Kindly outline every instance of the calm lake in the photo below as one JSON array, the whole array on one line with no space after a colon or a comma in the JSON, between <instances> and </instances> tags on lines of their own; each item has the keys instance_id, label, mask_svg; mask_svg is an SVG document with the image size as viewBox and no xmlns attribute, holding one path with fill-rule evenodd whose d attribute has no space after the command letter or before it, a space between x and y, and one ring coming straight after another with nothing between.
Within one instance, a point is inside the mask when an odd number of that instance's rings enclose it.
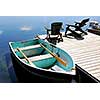
<instances>
[{"instance_id":1,"label":"calm lake","mask_svg":"<svg viewBox=\"0 0 100 100\"><path fill-rule=\"evenodd\" d=\"M85 18L90 18L90 21L94 20L100 22L100 17L98 16L0 16L0 82L7 83L12 82L16 82L17 79L14 71L12 62L11 60L9 47L8 43L11 41L18 41L22 40L31 39L38 34L46 34L46 31L44 27L45 25L48 28L50 28L50 25L52 22L59 21L63 22L64 32L65 30L65 24L74 24L75 21L80 21ZM88 26L84 27L85 28L89 27Z\"/></svg>"}]
</instances>

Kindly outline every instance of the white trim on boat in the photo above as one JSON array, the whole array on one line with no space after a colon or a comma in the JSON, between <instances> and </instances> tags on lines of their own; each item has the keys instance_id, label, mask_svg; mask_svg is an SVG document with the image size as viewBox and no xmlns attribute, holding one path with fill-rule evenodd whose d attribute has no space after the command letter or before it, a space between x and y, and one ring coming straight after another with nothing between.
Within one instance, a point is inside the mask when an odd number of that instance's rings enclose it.
<instances>
[{"instance_id":1,"label":"white trim on boat","mask_svg":"<svg viewBox=\"0 0 100 100\"><path fill-rule=\"evenodd\" d=\"M50 54L46 54L37 56L29 57L27 58L32 61L36 61L49 58L54 57ZM25 61L25 59L21 59L24 61Z\"/></svg>"},{"instance_id":2,"label":"white trim on boat","mask_svg":"<svg viewBox=\"0 0 100 100\"><path fill-rule=\"evenodd\" d=\"M21 61L22 63L27 65L27 66L35 68L41 70L53 72L56 73L54 72L59 73L61 73L73 75L76 75L76 71L74 70L69 71L65 71L62 69L64 71L51 70L52 68L51 66L51 69L46 70L48 69L43 69L35 66L35 64L31 65L25 62L16 55L15 50L14 48L13 50L11 43L15 43L13 42L9 42L9 46L10 46L12 52L13 52L17 59L19 59L20 63ZM26 41L30 41L28 40L24 40L24 42ZM57 46L56 46L56 47L60 48ZM50 44L49 41L48 43ZM31 38L30 40L32 40ZM74 65L73 67L75 67Z\"/></svg>"},{"instance_id":3,"label":"white trim on boat","mask_svg":"<svg viewBox=\"0 0 100 100\"><path fill-rule=\"evenodd\" d=\"M38 68L34 65L35 64L31 65L25 62L16 55L15 51L12 46L12 45L10 44L14 42L9 42L9 47L10 45L11 50L18 60L23 63L29 66L30 67Z\"/></svg>"},{"instance_id":4,"label":"white trim on boat","mask_svg":"<svg viewBox=\"0 0 100 100\"><path fill-rule=\"evenodd\" d=\"M65 73L75 75L76 74L75 70L67 71L63 70L63 69L56 65L54 65L51 69L51 70L56 71L62 73L60 72Z\"/></svg>"},{"instance_id":5,"label":"white trim on boat","mask_svg":"<svg viewBox=\"0 0 100 100\"><path fill-rule=\"evenodd\" d=\"M37 48L41 47L39 43L38 45L33 45L25 47L21 47L20 50L27 50L35 48ZM13 50L17 51L19 50L15 49Z\"/></svg>"}]
</instances>

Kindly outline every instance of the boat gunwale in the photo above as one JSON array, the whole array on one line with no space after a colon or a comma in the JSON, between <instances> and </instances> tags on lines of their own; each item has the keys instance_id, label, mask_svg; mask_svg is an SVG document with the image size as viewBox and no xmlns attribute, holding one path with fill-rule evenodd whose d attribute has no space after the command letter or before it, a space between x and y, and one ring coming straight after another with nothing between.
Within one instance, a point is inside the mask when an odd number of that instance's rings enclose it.
<instances>
[{"instance_id":1,"label":"boat gunwale","mask_svg":"<svg viewBox=\"0 0 100 100\"><path fill-rule=\"evenodd\" d=\"M31 65L27 63L26 63L21 59L17 56L11 44L12 43L16 43L14 42L9 42L9 46L10 46L12 52L18 60L29 67L41 70L46 71L52 72L55 73L56 72L57 73L68 74L72 75L76 75L76 70L72 70L69 71L65 70L67 71L64 70L63 72L59 71L51 70L47 69L49 70L37 67L36 66L35 64ZM18 42L24 42L22 41L26 42L32 40L37 40L35 39L39 40L36 38L32 39L19 41L15 41ZM75 65L73 58L71 56L72 62L73 60L73 64L74 66L71 68L75 68ZM70 56L70 54L68 52L67 54ZM58 47L54 45L55 47L60 48ZM49 44L51 44L50 42ZM72 72L74 71L74 73ZM51 68L52 68L52 67L51 66Z\"/></svg>"}]
</instances>

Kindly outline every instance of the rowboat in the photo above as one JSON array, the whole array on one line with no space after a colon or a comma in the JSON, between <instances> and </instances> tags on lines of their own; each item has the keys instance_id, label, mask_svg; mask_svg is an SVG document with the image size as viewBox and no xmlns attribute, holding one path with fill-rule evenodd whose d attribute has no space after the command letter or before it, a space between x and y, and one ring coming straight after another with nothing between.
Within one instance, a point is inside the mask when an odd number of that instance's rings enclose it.
<instances>
[{"instance_id":1,"label":"rowboat","mask_svg":"<svg viewBox=\"0 0 100 100\"><path fill-rule=\"evenodd\" d=\"M100 35L100 29L95 29L89 28L88 31L89 32L99 35Z\"/></svg>"},{"instance_id":2,"label":"rowboat","mask_svg":"<svg viewBox=\"0 0 100 100\"><path fill-rule=\"evenodd\" d=\"M28 72L31 76L29 77L24 78L26 79L30 79L30 77L36 76L42 78L40 79L48 80L48 82L71 82L73 77L76 75L76 72L74 68L75 68L75 64L73 60L69 54L56 46L52 44L47 42L44 40L39 38L35 38L35 39L21 41L15 42L9 42L9 46L10 48L11 54L13 57L13 58L18 65L16 66L18 70L18 72L20 72L22 73L23 70L25 70L25 76ZM30 83L33 79L31 77ZM19 65L21 69L20 71L19 69ZM22 74L20 74L20 78L22 75ZM23 78L26 76L21 77Z\"/></svg>"},{"instance_id":3,"label":"rowboat","mask_svg":"<svg viewBox=\"0 0 100 100\"><path fill-rule=\"evenodd\" d=\"M91 21L89 24L88 32L94 33L95 34L100 35L100 24L96 21Z\"/></svg>"}]
</instances>

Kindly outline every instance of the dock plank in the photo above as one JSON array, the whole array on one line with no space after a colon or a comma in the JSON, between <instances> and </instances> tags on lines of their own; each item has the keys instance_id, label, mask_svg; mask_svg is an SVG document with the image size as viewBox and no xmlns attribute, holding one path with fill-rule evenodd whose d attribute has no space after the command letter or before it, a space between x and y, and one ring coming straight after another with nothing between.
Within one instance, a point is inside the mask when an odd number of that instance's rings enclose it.
<instances>
[{"instance_id":1,"label":"dock plank","mask_svg":"<svg viewBox=\"0 0 100 100\"><path fill-rule=\"evenodd\" d=\"M62 48L62 49L70 54L74 60L77 65L78 63L78 67L79 66L91 75L100 81L100 36L93 34L88 32L88 35L85 35L83 40L71 39L72 38L63 37L63 42L57 43L57 47ZM42 35L42 39L44 37L46 37Z\"/></svg>"},{"instance_id":2,"label":"dock plank","mask_svg":"<svg viewBox=\"0 0 100 100\"><path fill-rule=\"evenodd\" d=\"M85 40L80 40L72 39L64 37L63 40L64 38L64 42L60 42L60 43L56 45L61 48L70 54L74 60L76 64L77 64L83 69L94 77L98 79L99 81L100 79L100 36L94 34L88 33L89 34L85 36L84 39Z\"/></svg>"}]
</instances>

